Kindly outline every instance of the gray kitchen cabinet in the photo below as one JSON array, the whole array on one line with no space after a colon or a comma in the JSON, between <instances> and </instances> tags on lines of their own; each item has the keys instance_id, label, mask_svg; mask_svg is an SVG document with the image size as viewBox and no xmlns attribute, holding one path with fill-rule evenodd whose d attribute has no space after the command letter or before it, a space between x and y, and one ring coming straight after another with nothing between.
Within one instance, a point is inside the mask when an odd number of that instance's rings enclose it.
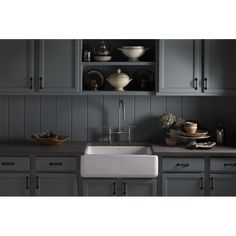
<instances>
[{"instance_id":1,"label":"gray kitchen cabinet","mask_svg":"<svg viewBox=\"0 0 236 236\"><path fill-rule=\"evenodd\" d=\"M34 92L34 40L0 40L0 94L12 94L19 93L30 94Z\"/></svg>"},{"instance_id":2,"label":"gray kitchen cabinet","mask_svg":"<svg viewBox=\"0 0 236 236\"><path fill-rule=\"evenodd\" d=\"M201 92L201 44L200 40L160 40L159 59L159 93L167 94L174 95L172 94L180 95L184 94L188 95L193 95Z\"/></svg>"},{"instance_id":3,"label":"gray kitchen cabinet","mask_svg":"<svg viewBox=\"0 0 236 236\"><path fill-rule=\"evenodd\" d=\"M77 175L75 174L54 173L37 173L35 177L36 196L76 196L77 194Z\"/></svg>"},{"instance_id":4,"label":"gray kitchen cabinet","mask_svg":"<svg viewBox=\"0 0 236 236\"><path fill-rule=\"evenodd\" d=\"M127 179L123 179L121 183L121 195L124 196L156 196L157 194L157 180L155 179L150 180L140 179L133 179L131 180Z\"/></svg>"},{"instance_id":5,"label":"gray kitchen cabinet","mask_svg":"<svg viewBox=\"0 0 236 236\"><path fill-rule=\"evenodd\" d=\"M235 64L236 52L236 40L205 40L204 43L204 74L203 89L204 93L208 94L219 95L235 95L236 91L236 82L235 78L236 70Z\"/></svg>"},{"instance_id":6,"label":"gray kitchen cabinet","mask_svg":"<svg viewBox=\"0 0 236 236\"><path fill-rule=\"evenodd\" d=\"M118 183L116 179L86 179L84 180L83 181L83 196L116 196L118 193Z\"/></svg>"},{"instance_id":7,"label":"gray kitchen cabinet","mask_svg":"<svg viewBox=\"0 0 236 236\"><path fill-rule=\"evenodd\" d=\"M0 196L29 196L30 194L30 179L29 174L25 173L0 173Z\"/></svg>"},{"instance_id":8,"label":"gray kitchen cabinet","mask_svg":"<svg viewBox=\"0 0 236 236\"><path fill-rule=\"evenodd\" d=\"M78 40L39 40L39 73L37 86L40 93L74 93L78 92L78 70L79 66L78 63L79 47Z\"/></svg>"},{"instance_id":9,"label":"gray kitchen cabinet","mask_svg":"<svg viewBox=\"0 0 236 236\"><path fill-rule=\"evenodd\" d=\"M211 174L210 177L210 196L236 196L236 174Z\"/></svg>"},{"instance_id":10,"label":"gray kitchen cabinet","mask_svg":"<svg viewBox=\"0 0 236 236\"><path fill-rule=\"evenodd\" d=\"M120 180L114 179L87 179L83 180L83 196L153 196L157 195L157 183L156 179L149 180L143 179L118 179Z\"/></svg>"},{"instance_id":11,"label":"gray kitchen cabinet","mask_svg":"<svg viewBox=\"0 0 236 236\"><path fill-rule=\"evenodd\" d=\"M162 174L162 195L165 196L203 196L204 194L204 174L196 174L190 173L186 174L186 173L182 174L178 173L170 173L166 174Z\"/></svg>"}]
</instances>

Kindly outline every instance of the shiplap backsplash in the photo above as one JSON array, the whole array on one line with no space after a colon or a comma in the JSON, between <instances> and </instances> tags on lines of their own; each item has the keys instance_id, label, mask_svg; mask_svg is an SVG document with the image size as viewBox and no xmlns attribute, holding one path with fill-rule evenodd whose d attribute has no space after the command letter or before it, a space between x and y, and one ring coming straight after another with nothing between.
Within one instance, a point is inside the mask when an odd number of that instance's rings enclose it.
<instances>
[{"instance_id":1,"label":"shiplap backsplash","mask_svg":"<svg viewBox=\"0 0 236 236\"><path fill-rule=\"evenodd\" d=\"M118 102L119 96L0 96L0 140L31 140L31 134L46 131L53 131L60 134L70 135L69 141L96 141L107 140L107 134L105 125L111 125L115 130L118 125ZM189 120L197 120L202 127L214 132L218 121L221 121L225 127L227 136L232 138L235 131L235 121L236 113L234 97L171 97L143 96L122 96L126 107L126 118L122 125L125 129L129 125L137 126L133 132L133 140L138 141L150 141L157 142L162 141L166 131L158 127L158 118L163 112L167 111Z\"/></svg>"}]
</instances>

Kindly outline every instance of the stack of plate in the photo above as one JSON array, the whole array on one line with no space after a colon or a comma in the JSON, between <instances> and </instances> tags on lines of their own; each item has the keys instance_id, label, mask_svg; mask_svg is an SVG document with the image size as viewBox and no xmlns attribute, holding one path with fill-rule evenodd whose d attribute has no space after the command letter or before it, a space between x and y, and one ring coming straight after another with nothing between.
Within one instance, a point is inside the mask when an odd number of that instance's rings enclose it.
<instances>
[{"instance_id":1,"label":"stack of plate","mask_svg":"<svg viewBox=\"0 0 236 236\"><path fill-rule=\"evenodd\" d=\"M180 135L179 133L178 138L185 140L192 140L205 139L210 137L210 135L208 135L208 131L202 130L197 130L196 133L191 134L189 133L183 132L185 131L180 131Z\"/></svg>"}]
</instances>

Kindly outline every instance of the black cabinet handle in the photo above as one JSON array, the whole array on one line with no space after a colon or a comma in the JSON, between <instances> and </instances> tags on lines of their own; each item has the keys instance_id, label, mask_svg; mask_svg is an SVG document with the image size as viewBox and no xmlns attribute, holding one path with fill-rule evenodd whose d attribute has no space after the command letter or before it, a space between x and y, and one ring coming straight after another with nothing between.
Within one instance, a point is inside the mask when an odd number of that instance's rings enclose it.
<instances>
[{"instance_id":1,"label":"black cabinet handle","mask_svg":"<svg viewBox=\"0 0 236 236\"><path fill-rule=\"evenodd\" d=\"M2 162L1 165L6 165L10 166L15 165L15 162Z\"/></svg>"},{"instance_id":2,"label":"black cabinet handle","mask_svg":"<svg viewBox=\"0 0 236 236\"><path fill-rule=\"evenodd\" d=\"M36 176L36 189L39 189L39 178L40 177Z\"/></svg>"},{"instance_id":3,"label":"black cabinet handle","mask_svg":"<svg viewBox=\"0 0 236 236\"><path fill-rule=\"evenodd\" d=\"M207 78L204 78L204 86L203 84L204 90L206 90L208 89L208 83Z\"/></svg>"},{"instance_id":4,"label":"black cabinet handle","mask_svg":"<svg viewBox=\"0 0 236 236\"><path fill-rule=\"evenodd\" d=\"M198 78L195 78L194 81L194 86L193 86L195 90L198 90Z\"/></svg>"},{"instance_id":5,"label":"black cabinet handle","mask_svg":"<svg viewBox=\"0 0 236 236\"><path fill-rule=\"evenodd\" d=\"M42 89L44 88L44 82L43 77L40 77L39 80L39 88Z\"/></svg>"},{"instance_id":6,"label":"black cabinet handle","mask_svg":"<svg viewBox=\"0 0 236 236\"><path fill-rule=\"evenodd\" d=\"M227 167L235 167L236 165L236 163L224 163L224 166Z\"/></svg>"},{"instance_id":7,"label":"black cabinet handle","mask_svg":"<svg viewBox=\"0 0 236 236\"><path fill-rule=\"evenodd\" d=\"M200 179L200 190L203 190L204 188L204 178L202 176Z\"/></svg>"},{"instance_id":8,"label":"black cabinet handle","mask_svg":"<svg viewBox=\"0 0 236 236\"><path fill-rule=\"evenodd\" d=\"M214 180L211 176L210 181L210 189L213 190L214 188Z\"/></svg>"},{"instance_id":9,"label":"black cabinet handle","mask_svg":"<svg viewBox=\"0 0 236 236\"><path fill-rule=\"evenodd\" d=\"M26 189L29 189L29 176L26 176Z\"/></svg>"},{"instance_id":10,"label":"black cabinet handle","mask_svg":"<svg viewBox=\"0 0 236 236\"><path fill-rule=\"evenodd\" d=\"M124 182L123 185L123 194L125 197L126 193L126 182Z\"/></svg>"},{"instance_id":11,"label":"black cabinet handle","mask_svg":"<svg viewBox=\"0 0 236 236\"><path fill-rule=\"evenodd\" d=\"M49 162L49 165L52 166L61 166L62 164L62 162Z\"/></svg>"},{"instance_id":12,"label":"black cabinet handle","mask_svg":"<svg viewBox=\"0 0 236 236\"><path fill-rule=\"evenodd\" d=\"M188 167L190 165L187 163L177 163L176 166L179 167Z\"/></svg>"},{"instance_id":13,"label":"black cabinet handle","mask_svg":"<svg viewBox=\"0 0 236 236\"><path fill-rule=\"evenodd\" d=\"M116 195L116 182L113 182L113 195Z\"/></svg>"},{"instance_id":14,"label":"black cabinet handle","mask_svg":"<svg viewBox=\"0 0 236 236\"><path fill-rule=\"evenodd\" d=\"M30 89L32 90L34 88L33 77L30 77Z\"/></svg>"}]
</instances>

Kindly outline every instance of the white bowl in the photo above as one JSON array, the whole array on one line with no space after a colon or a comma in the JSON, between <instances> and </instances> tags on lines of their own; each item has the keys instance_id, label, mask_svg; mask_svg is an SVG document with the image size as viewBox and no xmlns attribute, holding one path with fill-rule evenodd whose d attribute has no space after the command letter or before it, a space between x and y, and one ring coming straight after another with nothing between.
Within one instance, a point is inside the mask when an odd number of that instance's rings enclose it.
<instances>
[{"instance_id":1,"label":"white bowl","mask_svg":"<svg viewBox=\"0 0 236 236\"><path fill-rule=\"evenodd\" d=\"M138 61L138 58L144 55L144 54L148 49L149 51L149 48L145 48L142 46L124 46L121 48L117 48L120 50L121 50L124 55L129 58L129 61Z\"/></svg>"},{"instance_id":2,"label":"white bowl","mask_svg":"<svg viewBox=\"0 0 236 236\"><path fill-rule=\"evenodd\" d=\"M110 56L94 56L94 60L96 61L107 62L105 61L109 61L113 58Z\"/></svg>"}]
</instances>

